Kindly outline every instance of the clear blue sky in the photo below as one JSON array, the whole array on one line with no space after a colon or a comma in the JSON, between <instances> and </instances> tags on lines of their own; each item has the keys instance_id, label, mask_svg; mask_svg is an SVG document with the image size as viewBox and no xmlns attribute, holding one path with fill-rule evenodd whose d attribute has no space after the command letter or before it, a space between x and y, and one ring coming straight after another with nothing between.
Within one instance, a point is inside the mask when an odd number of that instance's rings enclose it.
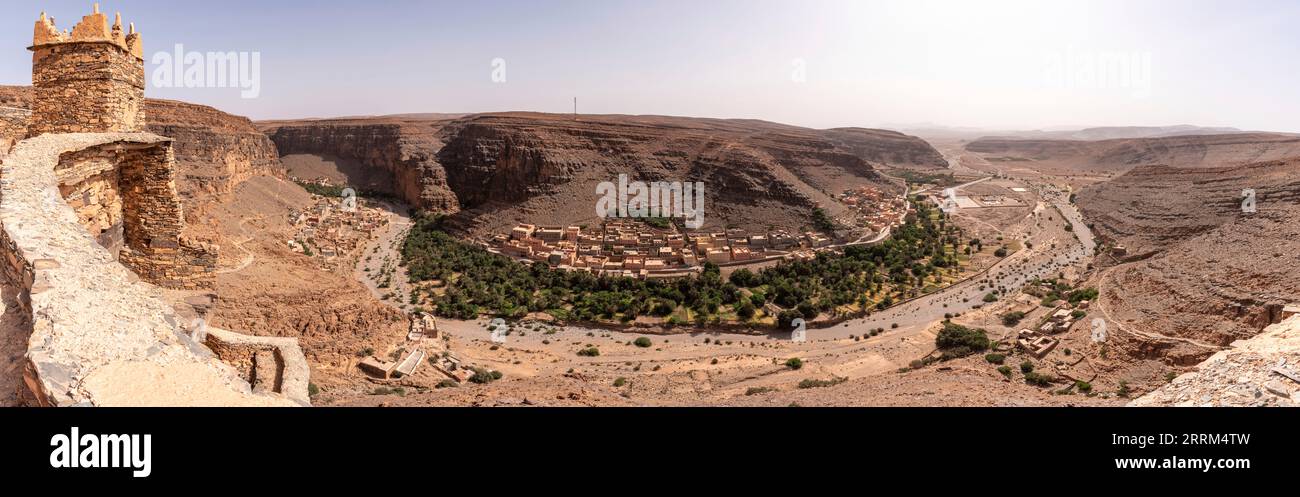
<instances>
[{"instance_id":1,"label":"clear blue sky","mask_svg":"<svg viewBox=\"0 0 1300 497\"><path fill-rule=\"evenodd\" d=\"M924 123L995 128L1035 128L1062 125L1154 125L1183 123L1300 132L1300 31L1300 2L1289 0L1227 1L1196 0L822 1L704 0L680 1L375 1L117 0L101 4L108 13L119 11L144 34L146 57L180 43L195 51L256 51L262 53L261 98L242 100L237 89L148 89L148 95L207 104L256 119L427 112L534 111L569 112L575 95L583 112L757 118L808 126L894 126ZM7 1L0 22L0 84L29 84L32 22L45 9L66 29L90 11L90 0ZM1096 82L1083 76L1096 59L1119 55L1135 61L1124 66L1151 77L1119 84ZM494 58L506 60L506 83L491 82ZM792 77L800 59L806 76L801 84Z\"/></svg>"}]
</instances>

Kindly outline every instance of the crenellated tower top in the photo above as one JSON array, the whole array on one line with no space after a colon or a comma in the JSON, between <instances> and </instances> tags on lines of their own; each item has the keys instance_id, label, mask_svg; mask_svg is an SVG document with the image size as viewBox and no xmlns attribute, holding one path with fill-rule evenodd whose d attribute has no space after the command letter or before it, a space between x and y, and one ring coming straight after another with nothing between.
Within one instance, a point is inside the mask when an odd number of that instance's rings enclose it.
<instances>
[{"instance_id":1,"label":"crenellated tower top","mask_svg":"<svg viewBox=\"0 0 1300 497\"><path fill-rule=\"evenodd\" d=\"M32 49L54 44L69 43L109 43L119 47L143 61L143 49L140 34L136 32L133 23L129 25L128 31L124 33L121 14L117 12L113 23L109 25L108 16L100 11L99 4L95 3L91 14L86 16L69 31L60 31L56 25L55 18L42 12L35 25Z\"/></svg>"}]
</instances>

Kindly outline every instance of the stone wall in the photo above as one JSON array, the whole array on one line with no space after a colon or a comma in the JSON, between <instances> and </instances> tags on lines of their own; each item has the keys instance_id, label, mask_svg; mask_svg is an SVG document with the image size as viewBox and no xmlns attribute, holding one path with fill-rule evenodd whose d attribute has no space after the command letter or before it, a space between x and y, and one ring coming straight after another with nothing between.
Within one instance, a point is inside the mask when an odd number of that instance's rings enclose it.
<instances>
[{"instance_id":1,"label":"stone wall","mask_svg":"<svg viewBox=\"0 0 1300 497\"><path fill-rule=\"evenodd\" d=\"M63 155L55 169L61 195L77 213L80 222L102 246L114 250L118 260L149 282L169 288L198 289L211 288L215 283L217 248L210 243L183 237L184 215L176 190L174 175L175 164L169 140L152 143L110 143L91 147Z\"/></svg>"},{"instance_id":2,"label":"stone wall","mask_svg":"<svg viewBox=\"0 0 1300 497\"><path fill-rule=\"evenodd\" d=\"M143 110L145 79L144 62L115 44L99 42L68 42L33 47L33 84L36 90L28 137L49 133L128 132L144 131L145 119Z\"/></svg>"},{"instance_id":3,"label":"stone wall","mask_svg":"<svg viewBox=\"0 0 1300 497\"><path fill-rule=\"evenodd\" d=\"M95 4L93 13L83 17L70 33L58 31L54 20L43 13L35 24L32 46L33 56L32 80L36 90L28 136L37 136L48 133L136 132L144 130L145 122L143 111L145 80L141 37L131 24L129 32L124 32L120 13L111 27L106 16Z\"/></svg>"},{"instance_id":4,"label":"stone wall","mask_svg":"<svg viewBox=\"0 0 1300 497\"><path fill-rule=\"evenodd\" d=\"M309 403L309 382L310 368L304 354L298 346L296 339L245 335L208 327L204 342L220 359L234 367L245 381L249 382L255 392L269 392L282 394L291 399L305 404Z\"/></svg>"},{"instance_id":5,"label":"stone wall","mask_svg":"<svg viewBox=\"0 0 1300 497\"><path fill-rule=\"evenodd\" d=\"M6 154L11 147L26 135L26 124L29 113L18 109L6 108L0 107L0 157Z\"/></svg>"}]
</instances>

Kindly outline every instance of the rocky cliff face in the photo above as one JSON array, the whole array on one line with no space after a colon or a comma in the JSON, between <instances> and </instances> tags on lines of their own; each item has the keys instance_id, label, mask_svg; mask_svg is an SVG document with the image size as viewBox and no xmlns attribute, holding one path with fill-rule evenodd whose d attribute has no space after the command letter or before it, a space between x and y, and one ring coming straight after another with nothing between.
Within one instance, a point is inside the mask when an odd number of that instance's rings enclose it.
<instances>
[{"instance_id":1,"label":"rocky cliff face","mask_svg":"<svg viewBox=\"0 0 1300 497\"><path fill-rule=\"evenodd\" d=\"M1216 353L1193 371L1178 377L1168 384L1131 402L1128 406L1141 407L1191 407L1198 406L1263 407L1268 406L1291 407L1300 406L1300 385L1275 371L1280 370L1295 374L1300 353L1300 317L1294 317L1269 327L1260 335L1233 343L1231 348Z\"/></svg>"},{"instance_id":2,"label":"rocky cliff face","mask_svg":"<svg viewBox=\"0 0 1300 497\"><path fill-rule=\"evenodd\" d=\"M341 162L342 172L354 186L393 194L412 206L442 212L455 212L460 209L456 196L448 186L445 171L435 156L443 144L440 132L444 121L434 118L413 117L370 120L330 120L287 123L281 122L263 123L260 129L272 139L282 157L306 155L326 157Z\"/></svg>"},{"instance_id":3,"label":"rocky cliff face","mask_svg":"<svg viewBox=\"0 0 1300 497\"><path fill-rule=\"evenodd\" d=\"M283 176L284 172L274 145L265 135L253 127L248 119L223 113L210 107L173 101L149 100L145 106L149 132L172 138L178 166L178 189L190 217L198 216L204 211L211 200L227 198L235 186L256 175L271 176Z\"/></svg>"},{"instance_id":4,"label":"rocky cliff face","mask_svg":"<svg viewBox=\"0 0 1300 497\"><path fill-rule=\"evenodd\" d=\"M283 176L283 171L274 144L246 118L230 115L206 106L170 101L146 100L145 112L149 132L175 139L174 150L178 166L177 185L189 221L194 222L213 201L228 197L235 186L255 175ZM31 87L0 87L0 107L29 108L32 101Z\"/></svg>"},{"instance_id":5,"label":"rocky cliff face","mask_svg":"<svg viewBox=\"0 0 1300 497\"><path fill-rule=\"evenodd\" d=\"M874 165L944 167L941 155L922 140L894 132L859 129L814 130L759 121L640 116L580 116L525 113L501 113L448 119L440 117L405 117L261 124L286 158L300 153L328 157L342 169L379 169L392 177L390 191L418 207L450 213L464 211L454 219L471 230L496 230L517 221L558 224L590 222L595 219L595 185L625 174L633 181L703 181L707 189L706 222L757 223L795 228L805 225L813 208L822 206L834 213L844 209L833 196L859 184L886 184Z\"/></svg>"}]
</instances>

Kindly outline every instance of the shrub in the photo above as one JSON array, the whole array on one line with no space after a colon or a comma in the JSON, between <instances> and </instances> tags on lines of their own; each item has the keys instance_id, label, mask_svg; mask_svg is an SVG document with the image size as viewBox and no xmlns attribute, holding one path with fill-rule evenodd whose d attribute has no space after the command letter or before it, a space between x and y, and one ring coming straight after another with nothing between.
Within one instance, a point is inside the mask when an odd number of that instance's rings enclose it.
<instances>
[{"instance_id":1,"label":"shrub","mask_svg":"<svg viewBox=\"0 0 1300 497\"><path fill-rule=\"evenodd\" d=\"M652 346L652 342L649 338L645 337L639 337L633 342L637 347L644 348L648 348Z\"/></svg>"},{"instance_id":2,"label":"shrub","mask_svg":"<svg viewBox=\"0 0 1300 497\"><path fill-rule=\"evenodd\" d=\"M786 367L792 370L800 370L803 366L803 361L799 358L791 358L786 361L785 364Z\"/></svg>"},{"instance_id":3,"label":"shrub","mask_svg":"<svg viewBox=\"0 0 1300 497\"><path fill-rule=\"evenodd\" d=\"M994 253L995 257L1003 258L1007 256L1008 255L1008 251L1006 247L1001 247L997 249L996 249Z\"/></svg>"},{"instance_id":4,"label":"shrub","mask_svg":"<svg viewBox=\"0 0 1300 497\"><path fill-rule=\"evenodd\" d=\"M770 387L751 387L745 391L745 395L748 396L756 395L771 392L776 390Z\"/></svg>"},{"instance_id":5,"label":"shrub","mask_svg":"<svg viewBox=\"0 0 1300 497\"><path fill-rule=\"evenodd\" d=\"M469 381L479 384L487 384L502 378L503 374L498 371L491 371L480 368L474 368L475 374L470 377Z\"/></svg>"},{"instance_id":6,"label":"shrub","mask_svg":"<svg viewBox=\"0 0 1300 497\"><path fill-rule=\"evenodd\" d=\"M594 346L582 349L577 352L577 355L587 357L596 357L600 355L600 352L598 348Z\"/></svg>"},{"instance_id":7,"label":"shrub","mask_svg":"<svg viewBox=\"0 0 1300 497\"><path fill-rule=\"evenodd\" d=\"M1093 386L1088 382L1083 381L1078 379L1075 384L1076 387L1080 392L1087 393L1091 392Z\"/></svg>"},{"instance_id":8,"label":"shrub","mask_svg":"<svg viewBox=\"0 0 1300 497\"><path fill-rule=\"evenodd\" d=\"M1012 375L1012 367L1003 365L997 368L997 371L1009 379Z\"/></svg>"},{"instance_id":9,"label":"shrub","mask_svg":"<svg viewBox=\"0 0 1300 497\"><path fill-rule=\"evenodd\" d=\"M615 387L621 387L627 384L627 379L623 377L618 377L613 383L614 388Z\"/></svg>"},{"instance_id":10,"label":"shrub","mask_svg":"<svg viewBox=\"0 0 1300 497\"><path fill-rule=\"evenodd\" d=\"M1034 365L1030 361L1026 360L1020 364L1020 369L1022 373L1027 374L1031 373L1034 369Z\"/></svg>"},{"instance_id":11,"label":"shrub","mask_svg":"<svg viewBox=\"0 0 1300 497\"><path fill-rule=\"evenodd\" d=\"M1040 387L1045 387L1050 385L1053 379L1050 376L1032 372L1030 372L1025 374L1025 380L1028 384Z\"/></svg>"},{"instance_id":12,"label":"shrub","mask_svg":"<svg viewBox=\"0 0 1300 497\"><path fill-rule=\"evenodd\" d=\"M308 388L309 397L313 397L319 394L320 390L317 385L313 383L309 383Z\"/></svg>"},{"instance_id":13,"label":"shrub","mask_svg":"<svg viewBox=\"0 0 1300 497\"><path fill-rule=\"evenodd\" d=\"M1073 304L1076 304L1084 300L1096 300L1098 294L1098 290L1094 288L1087 288L1083 289L1079 289L1069 293L1068 297L1068 301Z\"/></svg>"},{"instance_id":14,"label":"shrub","mask_svg":"<svg viewBox=\"0 0 1300 497\"><path fill-rule=\"evenodd\" d=\"M985 356L986 361L990 363L999 365L1004 364L1005 356L1004 354L996 353L990 353Z\"/></svg>"},{"instance_id":15,"label":"shrub","mask_svg":"<svg viewBox=\"0 0 1300 497\"><path fill-rule=\"evenodd\" d=\"M836 377L830 380L812 379L805 379L798 384L798 388L803 389L818 388L827 387L846 382L848 378L840 377Z\"/></svg>"},{"instance_id":16,"label":"shrub","mask_svg":"<svg viewBox=\"0 0 1300 497\"><path fill-rule=\"evenodd\" d=\"M752 318L756 315L757 309L751 301L744 301L739 304L736 310L736 313L739 318L747 320Z\"/></svg>"},{"instance_id":17,"label":"shrub","mask_svg":"<svg viewBox=\"0 0 1300 497\"><path fill-rule=\"evenodd\" d=\"M973 329L950 322L945 322L936 339L936 346L940 349L945 351L945 359L960 357L987 350L990 346L990 341L983 329Z\"/></svg>"},{"instance_id":18,"label":"shrub","mask_svg":"<svg viewBox=\"0 0 1300 497\"><path fill-rule=\"evenodd\" d=\"M1020 323L1023 318L1025 317L1025 313L1020 311L1016 311L1014 312L1010 312L1002 316L1002 323L1006 326L1014 326Z\"/></svg>"},{"instance_id":19,"label":"shrub","mask_svg":"<svg viewBox=\"0 0 1300 497\"><path fill-rule=\"evenodd\" d=\"M992 303L998 300L996 293L990 292L985 295L982 299L984 303Z\"/></svg>"},{"instance_id":20,"label":"shrub","mask_svg":"<svg viewBox=\"0 0 1300 497\"><path fill-rule=\"evenodd\" d=\"M459 383L454 380L448 379L444 379L436 384L435 388L439 389L448 388L454 388L459 387Z\"/></svg>"}]
</instances>

